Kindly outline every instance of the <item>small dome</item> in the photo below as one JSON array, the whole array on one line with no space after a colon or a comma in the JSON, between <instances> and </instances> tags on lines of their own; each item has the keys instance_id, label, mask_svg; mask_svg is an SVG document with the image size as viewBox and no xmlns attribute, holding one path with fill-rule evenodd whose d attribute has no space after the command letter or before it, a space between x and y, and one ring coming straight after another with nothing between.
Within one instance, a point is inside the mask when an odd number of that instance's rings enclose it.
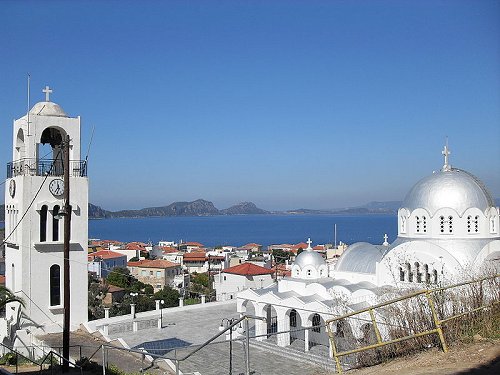
<instances>
[{"instance_id":1,"label":"small dome","mask_svg":"<svg viewBox=\"0 0 500 375\"><path fill-rule=\"evenodd\" d=\"M365 242L359 242L349 246L341 256L335 267L336 272L337 271L375 274L376 270L376 263L381 261L387 248L381 248Z\"/></svg>"},{"instance_id":2,"label":"small dome","mask_svg":"<svg viewBox=\"0 0 500 375\"><path fill-rule=\"evenodd\" d=\"M326 262L320 254L309 248L299 254L294 261L294 265L298 266L302 269L307 266L312 266L316 269L322 265L326 265Z\"/></svg>"},{"instance_id":3,"label":"small dome","mask_svg":"<svg viewBox=\"0 0 500 375\"><path fill-rule=\"evenodd\" d=\"M68 117L67 115L61 107L57 104L52 102L46 101L44 102L40 102L35 104L30 111L30 114L46 116Z\"/></svg>"},{"instance_id":4,"label":"small dome","mask_svg":"<svg viewBox=\"0 0 500 375\"><path fill-rule=\"evenodd\" d=\"M484 212L488 208L494 206L493 199L481 181L470 173L459 169L451 168L448 170L442 170L422 179L414 185L407 195L402 205L402 207L412 210L419 208L425 209L433 216L440 208L452 208L461 216L468 208L477 208Z\"/></svg>"}]
</instances>

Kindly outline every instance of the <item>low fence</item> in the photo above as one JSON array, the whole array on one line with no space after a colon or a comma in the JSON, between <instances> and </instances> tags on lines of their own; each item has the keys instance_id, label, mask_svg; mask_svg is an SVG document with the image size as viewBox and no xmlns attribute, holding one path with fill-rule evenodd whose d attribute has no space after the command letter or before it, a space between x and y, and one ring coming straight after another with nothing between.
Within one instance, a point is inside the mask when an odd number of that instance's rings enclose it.
<instances>
[{"instance_id":1,"label":"low fence","mask_svg":"<svg viewBox=\"0 0 500 375\"><path fill-rule=\"evenodd\" d=\"M392 355L412 349L432 346L439 344L443 351L447 352L446 335L453 339L459 336L475 320L469 319L445 330L446 326L456 319L486 312L495 312L500 306L500 274L450 286L415 292L402 297L392 299L364 309L327 320L326 325L331 345L332 354L335 360L338 374L342 373L341 357L346 363L371 364L378 361L385 355ZM391 352L384 352L380 349L389 345L393 347ZM402 344L409 340L417 340L417 343L412 342L411 348Z\"/></svg>"}]
</instances>

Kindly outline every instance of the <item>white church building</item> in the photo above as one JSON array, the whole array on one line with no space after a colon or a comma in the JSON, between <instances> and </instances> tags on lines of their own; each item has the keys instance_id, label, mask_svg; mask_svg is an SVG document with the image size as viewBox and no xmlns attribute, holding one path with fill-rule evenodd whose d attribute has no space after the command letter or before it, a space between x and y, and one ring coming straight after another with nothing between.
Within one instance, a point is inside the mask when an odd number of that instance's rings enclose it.
<instances>
[{"instance_id":1,"label":"white church building","mask_svg":"<svg viewBox=\"0 0 500 375\"><path fill-rule=\"evenodd\" d=\"M71 302L70 314L71 330L75 329L82 323L87 321L88 313L87 260L88 232L88 184L86 162L81 160L80 117L69 117L58 104L50 101L51 90L47 87L43 90L46 95L45 101L36 103L27 114L13 122L12 162L8 163L5 196L5 247L6 287L23 299L25 306L14 303L8 305L5 319L0 320L0 335L10 340L29 341L22 339L28 332L59 332L63 330L63 298L65 288L70 288ZM61 150L67 135L70 139L69 152L70 163L69 169L71 216L70 261L70 285L64 285L63 253L64 249L64 222L60 215L64 207L63 154Z\"/></svg>"},{"instance_id":2,"label":"white church building","mask_svg":"<svg viewBox=\"0 0 500 375\"><path fill-rule=\"evenodd\" d=\"M298 255L292 267L291 277L282 279L272 286L262 289L248 289L237 294L237 308L240 314L251 314L266 318L266 322L255 320L255 334L258 340L265 340L270 333L292 331L277 335L277 345L288 346L296 339L303 339L306 352L315 344L329 345L323 324L327 319L376 304L378 297L396 289L407 288L425 288L433 285L453 284L483 274L494 274L500 272L500 234L499 209L481 181L470 173L453 167L449 163L449 151L446 146L443 152L445 161L442 169L418 181L408 193L398 213L398 237L392 244L388 243L386 235L383 245L374 245L364 242L352 244L341 256L333 269L328 269L324 259L309 246L305 251Z\"/></svg>"}]
</instances>

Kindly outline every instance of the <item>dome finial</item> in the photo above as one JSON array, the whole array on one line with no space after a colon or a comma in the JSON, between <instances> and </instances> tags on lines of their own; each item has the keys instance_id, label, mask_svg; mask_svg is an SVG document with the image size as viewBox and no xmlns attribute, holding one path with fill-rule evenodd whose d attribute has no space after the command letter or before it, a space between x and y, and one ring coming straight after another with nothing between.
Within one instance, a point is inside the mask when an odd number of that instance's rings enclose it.
<instances>
[{"instance_id":1,"label":"dome finial","mask_svg":"<svg viewBox=\"0 0 500 375\"><path fill-rule=\"evenodd\" d=\"M307 242L305 242L309 245L308 246L306 250L312 250L311 246L312 242L310 238L309 237Z\"/></svg>"},{"instance_id":2,"label":"dome finial","mask_svg":"<svg viewBox=\"0 0 500 375\"><path fill-rule=\"evenodd\" d=\"M448 139L446 136L446 143L442 152L442 155L444 155L444 164L442 170L443 171L449 171L451 170L451 166L449 163L449 155L452 153L449 151L448 144Z\"/></svg>"},{"instance_id":3,"label":"dome finial","mask_svg":"<svg viewBox=\"0 0 500 375\"><path fill-rule=\"evenodd\" d=\"M45 100L46 102L50 102L50 95L53 91L47 84L46 87L41 91L45 93Z\"/></svg>"}]
</instances>

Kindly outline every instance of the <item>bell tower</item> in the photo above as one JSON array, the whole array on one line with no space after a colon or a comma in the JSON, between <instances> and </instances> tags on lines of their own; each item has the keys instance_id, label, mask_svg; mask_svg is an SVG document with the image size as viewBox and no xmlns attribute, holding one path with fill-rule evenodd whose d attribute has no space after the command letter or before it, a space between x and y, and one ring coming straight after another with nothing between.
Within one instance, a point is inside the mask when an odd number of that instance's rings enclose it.
<instances>
[{"instance_id":1,"label":"bell tower","mask_svg":"<svg viewBox=\"0 0 500 375\"><path fill-rule=\"evenodd\" d=\"M12 162L8 163L5 196L5 247L6 287L24 300L23 316L17 309L7 308L6 317L11 327L22 329L32 326L43 327L45 332L59 332L63 330L64 305L63 300L65 288L70 288L71 301L70 314L71 330L75 329L82 323L87 321L88 308L87 263L88 223L88 192L87 163L81 159L80 117L69 117L59 105L49 100L52 90L47 85L44 90L45 100L34 105L26 115L14 121ZM69 178L71 214L69 260L70 264L69 285L64 285L64 222L63 218L65 204L64 197L64 147L68 147L69 157ZM69 145L65 144L69 136Z\"/></svg>"}]
</instances>

